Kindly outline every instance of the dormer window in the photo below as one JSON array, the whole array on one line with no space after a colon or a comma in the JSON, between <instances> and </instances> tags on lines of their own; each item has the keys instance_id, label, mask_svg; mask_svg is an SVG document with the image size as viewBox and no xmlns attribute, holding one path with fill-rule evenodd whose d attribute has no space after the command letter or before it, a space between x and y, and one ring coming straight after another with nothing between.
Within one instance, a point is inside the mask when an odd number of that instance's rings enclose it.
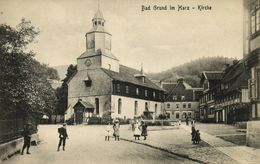
<instances>
[{"instance_id":1,"label":"dormer window","mask_svg":"<svg viewBox=\"0 0 260 164\"><path fill-rule=\"evenodd\" d=\"M86 87L90 87L92 85L92 81L87 73L87 78L86 76L85 80L83 80L85 84Z\"/></svg>"}]
</instances>

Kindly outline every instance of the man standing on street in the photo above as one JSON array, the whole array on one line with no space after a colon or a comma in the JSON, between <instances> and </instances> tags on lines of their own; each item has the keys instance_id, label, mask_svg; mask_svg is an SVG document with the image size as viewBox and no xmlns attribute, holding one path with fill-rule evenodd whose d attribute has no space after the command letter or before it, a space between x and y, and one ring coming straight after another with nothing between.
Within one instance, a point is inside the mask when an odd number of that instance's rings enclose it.
<instances>
[{"instance_id":1,"label":"man standing on street","mask_svg":"<svg viewBox=\"0 0 260 164\"><path fill-rule=\"evenodd\" d=\"M63 127L58 128L59 138L59 142L57 151L61 150L60 149L61 144L63 144L63 151L65 151L65 148L66 140L68 137L68 136L66 128L66 124L64 122Z\"/></svg>"},{"instance_id":2,"label":"man standing on street","mask_svg":"<svg viewBox=\"0 0 260 164\"><path fill-rule=\"evenodd\" d=\"M21 154L22 156L24 153L25 148L27 148L27 150L26 154L30 154L29 150L31 142L31 124L29 123L27 123L22 134L24 138L24 143Z\"/></svg>"}]
</instances>

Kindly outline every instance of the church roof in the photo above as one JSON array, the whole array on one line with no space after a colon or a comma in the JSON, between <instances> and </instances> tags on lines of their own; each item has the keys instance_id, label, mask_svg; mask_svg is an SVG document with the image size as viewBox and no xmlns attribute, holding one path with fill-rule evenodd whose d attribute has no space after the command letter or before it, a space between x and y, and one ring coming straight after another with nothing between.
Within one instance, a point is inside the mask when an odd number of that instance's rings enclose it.
<instances>
[{"instance_id":1,"label":"church roof","mask_svg":"<svg viewBox=\"0 0 260 164\"><path fill-rule=\"evenodd\" d=\"M151 79L146 78L144 83L136 78L135 75L141 72L137 70L123 65L120 65L119 69L119 73L110 70L104 69L102 68L103 71L113 79L119 81L130 83L141 86L158 90L163 91L165 91L150 80Z\"/></svg>"},{"instance_id":2,"label":"church roof","mask_svg":"<svg viewBox=\"0 0 260 164\"><path fill-rule=\"evenodd\" d=\"M98 51L92 52L88 52L86 51L78 57L78 59L83 58L94 56L103 55L109 57L113 59L118 60L116 57L117 56L114 56L111 52L107 52L105 53L100 49L96 50Z\"/></svg>"}]
</instances>

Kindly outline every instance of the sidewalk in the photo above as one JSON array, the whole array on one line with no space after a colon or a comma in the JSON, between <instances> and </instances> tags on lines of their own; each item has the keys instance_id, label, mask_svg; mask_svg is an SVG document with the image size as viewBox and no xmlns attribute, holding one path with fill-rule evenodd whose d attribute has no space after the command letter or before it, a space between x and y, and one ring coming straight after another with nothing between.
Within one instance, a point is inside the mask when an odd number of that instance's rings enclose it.
<instances>
[{"instance_id":1,"label":"sidewalk","mask_svg":"<svg viewBox=\"0 0 260 164\"><path fill-rule=\"evenodd\" d=\"M162 130L161 127L148 127L148 136L147 140L143 140L143 137L140 138L140 140L134 140L133 134L131 130L127 129L128 128L121 129L121 139L124 140L141 144L155 148L165 151L170 152L176 155L193 160L194 162L205 163L239 163L228 156L207 143L202 141L199 145L192 144L191 139L190 130L188 131L181 126L180 128L165 127Z\"/></svg>"},{"instance_id":2,"label":"sidewalk","mask_svg":"<svg viewBox=\"0 0 260 164\"><path fill-rule=\"evenodd\" d=\"M220 151L239 163L245 163L256 164L260 163L260 149L255 149L250 147L244 146L239 146L230 142L204 132L200 130L201 135L201 139L216 149ZM191 127L190 126L182 125L183 130L184 129L188 132L190 132Z\"/></svg>"}]
</instances>

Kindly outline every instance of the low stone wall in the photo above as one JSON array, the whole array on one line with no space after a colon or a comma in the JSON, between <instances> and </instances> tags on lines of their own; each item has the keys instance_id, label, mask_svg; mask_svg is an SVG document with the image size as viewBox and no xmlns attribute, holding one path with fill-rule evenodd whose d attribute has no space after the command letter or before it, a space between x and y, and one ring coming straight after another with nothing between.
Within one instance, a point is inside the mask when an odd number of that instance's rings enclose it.
<instances>
[{"instance_id":1,"label":"low stone wall","mask_svg":"<svg viewBox=\"0 0 260 164\"><path fill-rule=\"evenodd\" d=\"M19 138L17 139L16 139L12 141L6 143L0 144L0 161L6 160L8 158L16 153L21 151L23 144L24 140L23 138ZM37 145L39 142L39 135L37 134L33 134L31 140L31 144L33 145Z\"/></svg>"},{"instance_id":2,"label":"low stone wall","mask_svg":"<svg viewBox=\"0 0 260 164\"><path fill-rule=\"evenodd\" d=\"M19 152L23 145L23 138L19 138L14 140L0 145L0 159L1 161L6 159L10 156L18 152Z\"/></svg>"},{"instance_id":3,"label":"low stone wall","mask_svg":"<svg viewBox=\"0 0 260 164\"><path fill-rule=\"evenodd\" d=\"M258 148L260 148L260 121L248 121L247 125L247 129L246 140L247 146Z\"/></svg>"}]
</instances>

